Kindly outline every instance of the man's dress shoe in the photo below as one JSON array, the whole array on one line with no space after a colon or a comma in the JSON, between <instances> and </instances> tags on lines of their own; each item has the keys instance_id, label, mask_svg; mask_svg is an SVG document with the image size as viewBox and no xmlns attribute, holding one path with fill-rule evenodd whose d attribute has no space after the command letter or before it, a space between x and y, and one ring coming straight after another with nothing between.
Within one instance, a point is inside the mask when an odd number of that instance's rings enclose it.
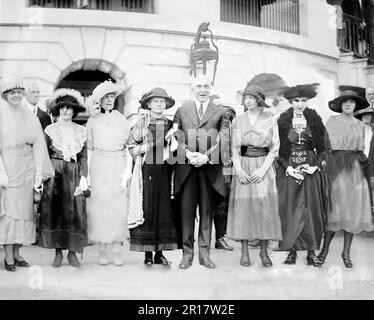
<instances>
[{"instance_id":1,"label":"man's dress shoe","mask_svg":"<svg viewBox=\"0 0 374 320\"><path fill-rule=\"evenodd\" d=\"M183 258L179 265L180 270L181 269L185 269L189 268L192 264L192 263L189 259Z\"/></svg>"},{"instance_id":2,"label":"man's dress shoe","mask_svg":"<svg viewBox=\"0 0 374 320\"><path fill-rule=\"evenodd\" d=\"M198 262L200 262L200 265L204 265L206 267L210 269L212 269L216 268L215 264L208 258L203 258L205 259L202 259Z\"/></svg>"},{"instance_id":3,"label":"man's dress shoe","mask_svg":"<svg viewBox=\"0 0 374 320\"><path fill-rule=\"evenodd\" d=\"M216 249L220 249L229 251L233 251L234 250L233 247L228 244L224 238L221 238L216 241L215 246Z\"/></svg>"}]
</instances>

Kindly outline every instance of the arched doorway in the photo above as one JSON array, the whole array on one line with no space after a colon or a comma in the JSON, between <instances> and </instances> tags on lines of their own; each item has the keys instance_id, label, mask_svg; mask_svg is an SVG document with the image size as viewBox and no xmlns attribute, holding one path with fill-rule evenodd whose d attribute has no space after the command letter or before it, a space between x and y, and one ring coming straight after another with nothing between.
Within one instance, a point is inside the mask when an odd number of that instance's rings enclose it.
<instances>
[{"instance_id":1,"label":"arched doorway","mask_svg":"<svg viewBox=\"0 0 374 320\"><path fill-rule=\"evenodd\" d=\"M76 62L71 65L62 72L59 79L56 84L55 88L67 88L74 89L80 92L85 99L90 96L97 85L106 80L116 81L120 80L123 81L125 75L119 69L109 62L97 59L86 59ZM124 111L125 99L124 94L117 97L114 108L123 114ZM85 123L90 115L88 112L86 112L78 115L78 116L74 121L81 124Z\"/></svg>"}]
</instances>

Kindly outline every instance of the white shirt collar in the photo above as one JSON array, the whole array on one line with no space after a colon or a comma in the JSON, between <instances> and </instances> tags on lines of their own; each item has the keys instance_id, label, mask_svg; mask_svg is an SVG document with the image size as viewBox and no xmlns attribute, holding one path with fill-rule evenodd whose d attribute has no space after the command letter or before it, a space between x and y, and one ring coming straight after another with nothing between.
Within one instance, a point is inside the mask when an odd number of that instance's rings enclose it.
<instances>
[{"instance_id":1,"label":"white shirt collar","mask_svg":"<svg viewBox=\"0 0 374 320\"><path fill-rule=\"evenodd\" d=\"M205 113L207 108L209 104L209 98L208 100L204 102L200 102L200 101L196 99L194 100L196 107L197 112L199 115L199 110L202 103L203 105L203 112L204 110L203 114Z\"/></svg>"},{"instance_id":2,"label":"white shirt collar","mask_svg":"<svg viewBox=\"0 0 374 320\"><path fill-rule=\"evenodd\" d=\"M28 102L27 101L27 105L30 111L36 115L37 113L38 106L37 105L33 105Z\"/></svg>"}]
</instances>

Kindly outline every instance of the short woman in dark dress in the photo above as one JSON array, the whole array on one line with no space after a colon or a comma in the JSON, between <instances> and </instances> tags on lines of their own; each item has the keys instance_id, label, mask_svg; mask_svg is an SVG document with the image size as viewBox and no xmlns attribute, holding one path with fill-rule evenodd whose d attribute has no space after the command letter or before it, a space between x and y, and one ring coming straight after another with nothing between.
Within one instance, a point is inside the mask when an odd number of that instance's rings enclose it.
<instances>
[{"instance_id":1,"label":"short woman in dark dress","mask_svg":"<svg viewBox=\"0 0 374 320\"><path fill-rule=\"evenodd\" d=\"M307 250L307 265L320 266L320 263L313 250L318 250L323 236L326 220L327 191L325 178L322 169L322 164L328 154L330 147L328 135L321 118L316 111L307 107L308 100L316 96L316 84L300 85L286 89L283 96L291 102L292 107L282 114L278 120L280 143L279 160L280 166L277 173L277 185L279 196L279 210L282 226L283 239L279 244L279 249L289 251L285 264L296 264L297 250Z\"/></svg>"},{"instance_id":2,"label":"short woman in dark dress","mask_svg":"<svg viewBox=\"0 0 374 320\"><path fill-rule=\"evenodd\" d=\"M55 258L53 262L53 267L60 267L63 259L62 250L66 249L69 251L67 257L69 264L75 267L81 267L75 253L82 253L84 248L87 244L87 227L86 204L84 193L88 189L87 180L87 150L86 145L87 135L86 128L71 121L80 112L85 111L82 97L78 91L70 89L57 89L53 95L50 109L53 116L58 118L58 121L46 127L45 132L47 145L55 173L44 185L44 189L41 204L40 227L38 245L44 248L55 248Z\"/></svg>"},{"instance_id":3,"label":"short woman in dark dress","mask_svg":"<svg viewBox=\"0 0 374 320\"><path fill-rule=\"evenodd\" d=\"M345 267L352 268L353 264L350 258L350 249L353 235L365 231L373 231L373 226L371 216L370 173L368 160L363 152L365 148L365 127L364 123L354 118L354 112L367 107L368 103L355 92L349 90L342 92L341 96L329 102L330 109L341 114L331 116L326 123L326 127L330 136L332 153L327 162L326 169L326 173L330 183L330 204L327 218L327 231L324 240L324 245L318 258L323 264L327 255L330 243L335 233L340 230L344 230L344 245L342 255L342 259Z\"/></svg>"},{"instance_id":4,"label":"short woman in dark dress","mask_svg":"<svg viewBox=\"0 0 374 320\"><path fill-rule=\"evenodd\" d=\"M129 215L128 219L130 231L130 250L145 252L145 265L159 264L168 265L171 263L163 255L162 251L178 249L178 240L176 223L171 196L171 188L172 166L165 161L169 154L169 140L166 136L172 126L172 122L163 116L164 110L173 106L175 102L162 88L155 88L144 94L140 102L142 108L150 110L149 114L144 115L139 119L131 130L128 142L128 147L135 160L135 165L131 182ZM142 196L140 207L141 217L133 217L137 193L132 190L134 184L140 185L139 192ZM136 183L137 179L143 183ZM153 259L153 251L155 254Z\"/></svg>"}]
</instances>

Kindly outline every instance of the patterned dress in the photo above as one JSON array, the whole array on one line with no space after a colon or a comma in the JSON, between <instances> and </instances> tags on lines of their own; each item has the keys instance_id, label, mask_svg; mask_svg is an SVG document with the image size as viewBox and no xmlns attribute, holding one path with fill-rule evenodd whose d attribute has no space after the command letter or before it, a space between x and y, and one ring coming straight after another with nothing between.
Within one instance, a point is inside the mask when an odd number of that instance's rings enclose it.
<instances>
[{"instance_id":1,"label":"patterned dress","mask_svg":"<svg viewBox=\"0 0 374 320\"><path fill-rule=\"evenodd\" d=\"M277 184L279 195L279 211L281 219L283 239L279 244L280 250L318 250L325 230L326 219L327 201L326 197L327 191L326 180L322 170L318 169L312 174L303 173L304 180L300 181L291 176L286 175L286 170L289 165L295 168L301 165L306 164L322 168L321 162L324 160L329 149L329 141L321 120L319 120L321 127L320 132L314 131L317 137L313 137L313 132L311 129L312 119L315 123L319 117L313 110L308 109L308 114L313 111L310 121L306 121L306 126L303 132L297 133L290 122L287 135L280 135L281 145L289 145L289 156L286 160L280 157L279 161L282 165L279 168L277 174ZM315 142L319 140L321 141L320 145L316 147ZM282 115L278 122L283 121ZM288 115L292 111L287 111Z\"/></svg>"},{"instance_id":2,"label":"patterned dress","mask_svg":"<svg viewBox=\"0 0 374 320\"><path fill-rule=\"evenodd\" d=\"M278 196L276 186L276 176L274 164L272 164L261 181L257 183L241 184L237 175L233 176L230 195L228 213L227 233L228 237L238 240L258 239L265 240L282 240L281 225L278 210ZM232 129L232 156L240 159L242 169L250 176L255 170L261 167L266 159L274 160L278 156L279 144L278 128L275 120L269 113L261 112L254 124L250 124L247 112L233 120Z\"/></svg>"},{"instance_id":3,"label":"patterned dress","mask_svg":"<svg viewBox=\"0 0 374 320\"><path fill-rule=\"evenodd\" d=\"M330 117L326 124L327 129L331 140L332 151L332 155L328 160L328 171L331 182L331 207L328 213L328 221L327 230L334 231L344 230L355 234L364 231L373 231L373 226L371 216L371 208L369 188L370 175L366 157L363 153L365 141L364 137L365 129L364 125L361 121L354 119L349 123L343 120L342 115L339 115Z\"/></svg>"},{"instance_id":4,"label":"patterned dress","mask_svg":"<svg viewBox=\"0 0 374 320\"><path fill-rule=\"evenodd\" d=\"M171 180L173 167L164 160L165 136L171 127L172 122L166 118L157 119L147 116L145 116L138 121L132 129L129 137L128 146L133 156L139 156L143 157L142 171L143 191L142 189L143 200L142 204L144 223L130 230L130 250L135 251L147 251L170 250L178 249L178 237L176 217L175 213L173 200L171 198ZM153 142L151 148L143 148L152 141Z\"/></svg>"}]
</instances>

